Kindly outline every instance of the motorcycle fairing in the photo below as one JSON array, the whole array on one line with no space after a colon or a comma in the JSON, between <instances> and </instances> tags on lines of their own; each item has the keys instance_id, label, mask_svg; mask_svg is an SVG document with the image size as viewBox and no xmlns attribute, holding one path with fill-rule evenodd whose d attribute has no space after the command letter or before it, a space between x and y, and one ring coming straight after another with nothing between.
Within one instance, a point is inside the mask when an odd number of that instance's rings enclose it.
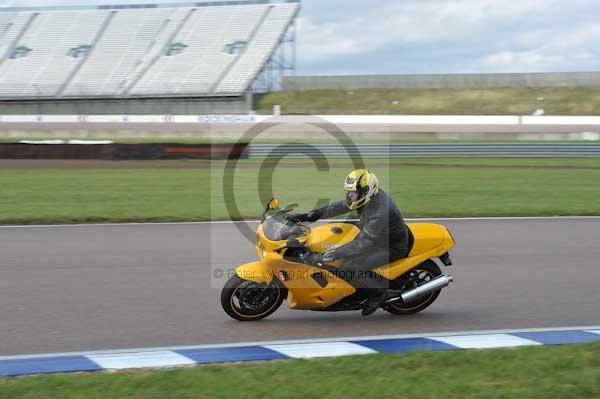
<instances>
[{"instance_id":1,"label":"motorcycle fairing","mask_svg":"<svg viewBox=\"0 0 600 399\"><path fill-rule=\"evenodd\" d=\"M244 279L267 284L277 277L288 290L288 304L291 309L310 309L314 310L328 308L355 293L356 289L344 280L323 269L301 263L288 261L284 257L286 241L269 241L264 235L261 226L257 231L257 251L261 261L248 263L237 268L236 272L239 277ZM374 269L378 273L389 280L393 280L425 261L425 260L441 256L455 245L451 235L443 225L417 223L409 225L415 239L413 247L408 257ZM324 252L332 248L331 246L342 245L352 240L360 232L356 226L345 223L330 223L313 228L309 237L299 237L298 240L305 243L313 252ZM336 228L343 230L335 237L330 239L331 231ZM322 286L318 280L326 280L327 284ZM314 274L320 274L321 278L315 279Z\"/></svg>"}]
</instances>

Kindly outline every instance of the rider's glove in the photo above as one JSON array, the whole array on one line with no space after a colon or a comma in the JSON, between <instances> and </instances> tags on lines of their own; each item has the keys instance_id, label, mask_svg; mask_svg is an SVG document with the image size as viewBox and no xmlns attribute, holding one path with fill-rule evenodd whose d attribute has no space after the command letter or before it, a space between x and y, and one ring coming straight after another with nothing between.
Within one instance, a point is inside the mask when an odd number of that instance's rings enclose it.
<instances>
[{"instance_id":1,"label":"rider's glove","mask_svg":"<svg viewBox=\"0 0 600 399\"><path fill-rule=\"evenodd\" d=\"M327 263L332 262L336 259L335 254L335 250L329 250L323 254L322 261Z\"/></svg>"},{"instance_id":2,"label":"rider's glove","mask_svg":"<svg viewBox=\"0 0 600 399\"><path fill-rule=\"evenodd\" d=\"M288 216L289 219L297 223L300 222L314 222L318 220L319 218L316 211L315 213L315 210L304 213L292 214Z\"/></svg>"}]
</instances>

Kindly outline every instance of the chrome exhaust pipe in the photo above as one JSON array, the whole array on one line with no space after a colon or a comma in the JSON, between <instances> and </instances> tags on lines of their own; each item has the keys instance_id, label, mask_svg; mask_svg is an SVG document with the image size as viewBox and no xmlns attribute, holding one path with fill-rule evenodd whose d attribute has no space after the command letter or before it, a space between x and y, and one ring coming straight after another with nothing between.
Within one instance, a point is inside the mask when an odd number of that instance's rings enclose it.
<instances>
[{"instance_id":1,"label":"chrome exhaust pipe","mask_svg":"<svg viewBox=\"0 0 600 399\"><path fill-rule=\"evenodd\" d=\"M390 303L399 301L400 299L405 302L409 302L418 298L426 295L432 292L445 287L449 285L453 280L453 276L442 275L430 281L415 288L405 292L401 294L399 298L395 298L385 302Z\"/></svg>"}]
</instances>

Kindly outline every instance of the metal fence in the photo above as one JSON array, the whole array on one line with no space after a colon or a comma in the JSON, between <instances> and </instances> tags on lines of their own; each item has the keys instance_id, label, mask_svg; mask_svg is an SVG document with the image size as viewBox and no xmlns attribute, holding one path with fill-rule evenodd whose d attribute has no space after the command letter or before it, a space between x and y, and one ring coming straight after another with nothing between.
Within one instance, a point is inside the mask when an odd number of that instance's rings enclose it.
<instances>
[{"instance_id":1,"label":"metal fence","mask_svg":"<svg viewBox=\"0 0 600 399\"><path fill-rule=\"evenodd\" d=\"M341 144L286 144L282 145L266 144L249 144L249 158L294 158L317 157L340 158L356 157L373 158L424 157L600 157L600 143L528 143L516 144L493 143L489 144L361 144L345 146Z\"/></svg>"}]
</instances>

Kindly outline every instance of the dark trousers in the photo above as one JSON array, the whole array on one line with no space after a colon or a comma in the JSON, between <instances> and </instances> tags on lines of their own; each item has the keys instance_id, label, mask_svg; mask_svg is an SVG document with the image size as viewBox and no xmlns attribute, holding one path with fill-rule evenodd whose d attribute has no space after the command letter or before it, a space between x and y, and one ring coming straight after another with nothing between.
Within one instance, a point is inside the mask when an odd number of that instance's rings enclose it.
<instances>
[{"instance_id":1,"label":"dark trousers","mask_svg":"<svg viewBox=\"0 0 600 399\"><path fill-rule=\"evenodd\" d=\"M368 254L346 260L343 264L338 272L340 277L344 279L358 290L365 290L364 293L369 297L378 295L388 288L389 282L382 276L374 272L372 269L389 263L398 259L407 257L410 250L398 249L389 248L391 249L375 249Z\"/></svg>"}]
</instances>

